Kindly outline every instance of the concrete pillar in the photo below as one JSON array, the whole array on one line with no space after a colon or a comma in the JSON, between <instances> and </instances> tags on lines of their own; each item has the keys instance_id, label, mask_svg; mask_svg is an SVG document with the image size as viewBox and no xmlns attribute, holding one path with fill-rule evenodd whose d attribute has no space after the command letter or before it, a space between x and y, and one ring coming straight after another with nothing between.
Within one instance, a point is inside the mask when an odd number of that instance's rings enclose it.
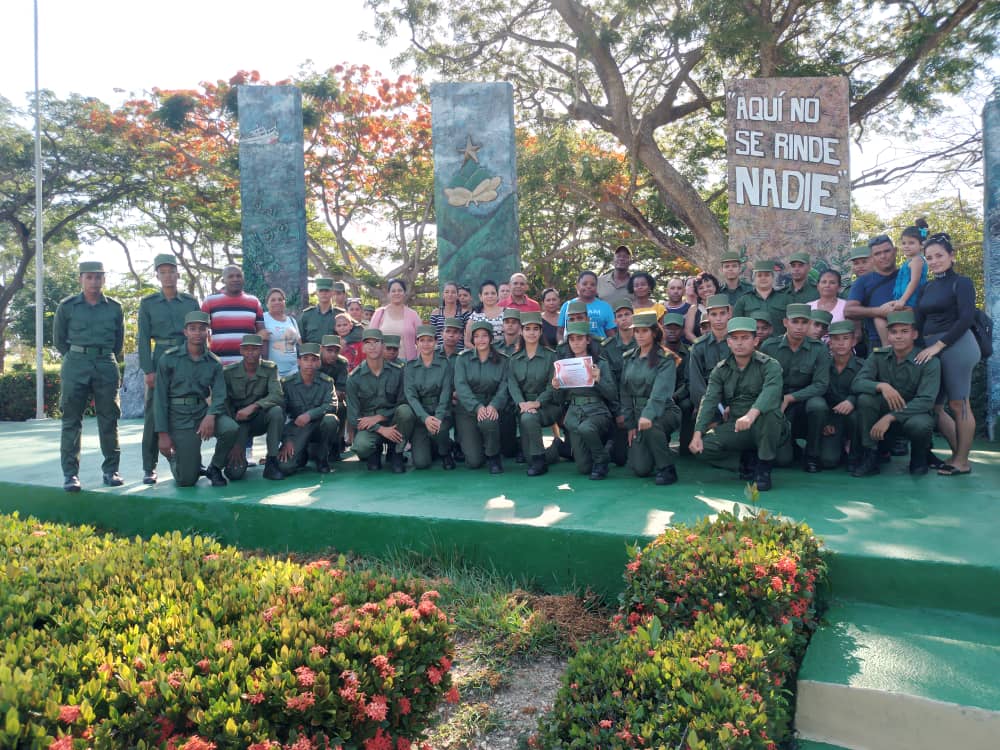
<instances>
[{"instance_id":1,"label":"concrete pillar","mask_svg":"<svg viewBox=\"0 0 1000 750\"><path fill-rule=\"evenodd\" d=\"M1000 98L994 98L986 103L983 112L984 194L984 231L983 246L985 309L995 323L1000 323ZM1000 330L995 329L993 340L994 353L987 365L987 430L989 438L993 441L996 417L1000 411Z\"/></svg>"}]
</instances>

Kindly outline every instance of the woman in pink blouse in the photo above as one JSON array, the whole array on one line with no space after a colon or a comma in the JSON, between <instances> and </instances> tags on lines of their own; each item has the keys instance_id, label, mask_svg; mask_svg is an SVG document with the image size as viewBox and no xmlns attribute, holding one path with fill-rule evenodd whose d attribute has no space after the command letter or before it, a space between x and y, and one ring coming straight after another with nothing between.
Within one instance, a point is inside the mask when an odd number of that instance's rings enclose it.
<instances>
[{"instance_id":1,"label":"woman in pink blouse","mask_svg":"<svg viewBox=\"0 0 1000 750\"><path fill-rule=\"evenodd\" d=\"M388 281L387 287L389 302L385 305L378 308L372 316L370 327L380 329L383 334L392 334L399 335L401 340L400 357L406 360L415 359L417 355L416 344L416 329L422 322L418 313L406 305L407 288L404 281L395 278Z\"/></svg>"}]
</instances>

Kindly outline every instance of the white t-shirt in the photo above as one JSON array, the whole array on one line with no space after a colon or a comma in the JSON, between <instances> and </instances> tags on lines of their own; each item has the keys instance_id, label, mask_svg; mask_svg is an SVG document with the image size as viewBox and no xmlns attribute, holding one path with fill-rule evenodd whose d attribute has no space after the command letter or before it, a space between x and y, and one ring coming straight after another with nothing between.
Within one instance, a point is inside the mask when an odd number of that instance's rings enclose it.
<instances>
[{"instance_id":1,"label":"white t-shirt","mask_svg":"<svg viewBox=\"0 0 1000 750\"><path fill-rule=\"evenodd\" d=\"M292 316L287 315L284 321L279 321L273 318L270 313L264 312L264 319L265 328L269 334L269 345L267 358L275 363L278 368L279 376L284 377L298 372L296 346L301 340L297 323Z\"/></svg>"}]
</instances>

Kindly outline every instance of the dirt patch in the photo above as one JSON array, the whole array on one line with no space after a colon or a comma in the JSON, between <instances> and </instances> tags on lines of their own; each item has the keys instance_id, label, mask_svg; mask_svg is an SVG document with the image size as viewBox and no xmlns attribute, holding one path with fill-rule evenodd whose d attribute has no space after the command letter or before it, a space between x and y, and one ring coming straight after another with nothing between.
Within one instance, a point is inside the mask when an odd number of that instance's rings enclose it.
<instances>
[{"instance_id":1,"label":"dirt patch","mask_svg":"<svg viewBox=\"0 0 1000 750\"><path fill-rule=\"evenodd\" d=\"M582 599L573 595L537 595L519 589L512 592L511 597L523 602L555 625L567 647L572 651L576 651L579 647L592 638L608 636L610 632L608 611L598 608L595 597L587 596Z\"/></svg>"}]
</instances>

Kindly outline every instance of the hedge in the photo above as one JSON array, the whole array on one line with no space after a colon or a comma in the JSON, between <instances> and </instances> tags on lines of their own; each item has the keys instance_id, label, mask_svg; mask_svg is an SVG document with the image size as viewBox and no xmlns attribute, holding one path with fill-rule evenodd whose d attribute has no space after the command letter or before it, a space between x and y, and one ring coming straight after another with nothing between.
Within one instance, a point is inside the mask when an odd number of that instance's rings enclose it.
<instances>
[{"instance_id":1,"label":"hedge","mask_svg":"<svg viewBox=\"0 0 1000 750\"><path fill-rule=\"evenodd\" d=\"M450 676L453 649L447 617L436 605L437 593L418 584L345 569L343 561L302 564L246 557L209 539L170 534L144 541L98 536L94 531L0 516L0 565L6 572L0 583L0 746L31 748L185 748L189 750L339 747L372 750L404 750L417 741L441 699L458 701Z\"/></svg>"},{"instance_id":2,"label":"hedge","mask_svg":"<svg viewBox=\"0 0 1000 750\"><path fill-rule=\"evenodd\" d=\"M11 372L0 374L0 421L23 421L36 417L36 377L35 370L17 369ZM46 415L50 417L58 416L60 380L57 372L44 372L44 406Z\"/></svg>"}]
</instances>

